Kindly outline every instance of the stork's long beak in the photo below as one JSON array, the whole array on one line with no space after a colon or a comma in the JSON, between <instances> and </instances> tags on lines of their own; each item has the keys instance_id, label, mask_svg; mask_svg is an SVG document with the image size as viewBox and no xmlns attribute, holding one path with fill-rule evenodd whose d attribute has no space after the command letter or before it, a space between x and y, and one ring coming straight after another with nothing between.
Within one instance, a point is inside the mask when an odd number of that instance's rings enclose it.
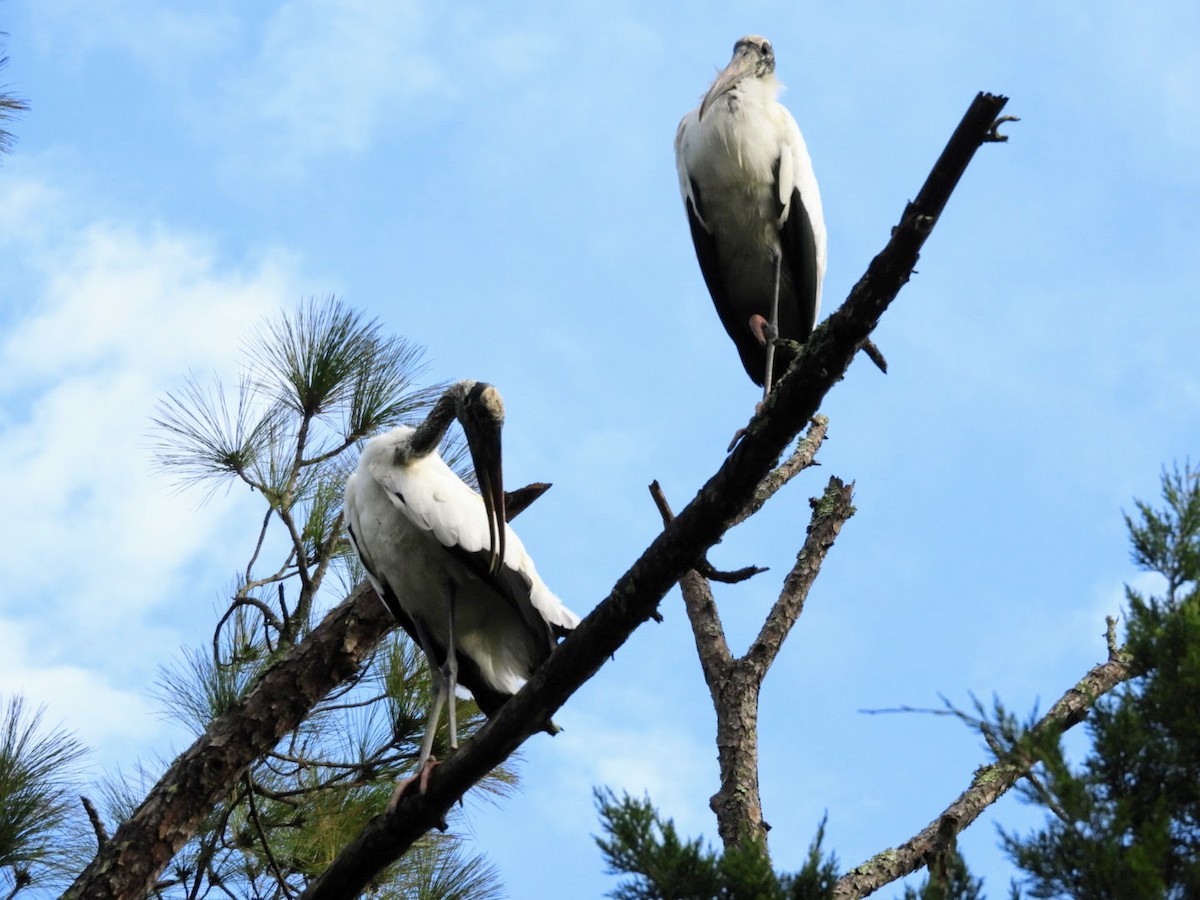
<instances>
[{"instance_id":1,"label":"stork's long beak","mask_svg":"<svg viewBox=\"0 0 1200 900\"><path fill-rule=\"evenodd\" d=\"M724 94L733 88L740 81L753 71L754 61L752 55L745 51L738 51L723 71L719 74L702 101L698 116L701 121L709 108Z\"/></svg>"},{"instance_id":2,"label":"stork's long beak","mask_svg":"<svg viewBox=\"0 0 1200 900\"><path fill-rule=\"evenodd\" d=\"M488 520L489 536L489 575L499 571L505 557L505 543L506 525L502 467L502 405L498 414L487 404L482 404L474 409L469 419L462 422L478 484ZM486 385L486 389L495 391L490 385Z\"/></svg>"}]
</instances>

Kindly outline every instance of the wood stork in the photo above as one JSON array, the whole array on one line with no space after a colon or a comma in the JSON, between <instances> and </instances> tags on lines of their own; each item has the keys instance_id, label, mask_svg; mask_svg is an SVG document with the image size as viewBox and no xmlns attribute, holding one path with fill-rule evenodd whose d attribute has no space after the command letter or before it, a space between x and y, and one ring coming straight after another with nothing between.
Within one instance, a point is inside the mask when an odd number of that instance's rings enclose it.
<instances>
[{"instance_id":1,"label":"wood stork","mask_svg":"<svg viewBox=\"0 0 1200 900\"><path fill-rule=\"evenodd\" d=\"M826 262L826 234L818 188L804 139L793 117L776 98L781 85L775 78L775 56L767 38L750 34L735 44L732 60L718 76L697 108L681 119L675 142L677 172L699 264L722 323L735 343L745 369L754 382L764 387L764 400L791 360L793 348L783 343L775 365L776 339L802 343L812 331L818 311Z\"/></svg>"},{"instance_id":2,"label":"wood stork","mask_svg":"<svg viewBox=\"0 0 1200 900\"><path fill-rule=\"evenodd\" d=\"M501 463L502 398L493 385L463 380L449 387L419 427L401 426L368 440L345 490L344 510L351 541L376 591L403 628L426 653L436 689L417 761L422 788L432 765L432 746L443 704L449 700L450 747L457 748L455 687L460 684L471 692L481 710L490 717L515 693L580 619L545 586L518 536L506 525ZM448 467L436 449L454 417L462 423L481 493L476 493ZM399 798L406 784L402 784L392 802Z\"/></svg>"}]
</instances>

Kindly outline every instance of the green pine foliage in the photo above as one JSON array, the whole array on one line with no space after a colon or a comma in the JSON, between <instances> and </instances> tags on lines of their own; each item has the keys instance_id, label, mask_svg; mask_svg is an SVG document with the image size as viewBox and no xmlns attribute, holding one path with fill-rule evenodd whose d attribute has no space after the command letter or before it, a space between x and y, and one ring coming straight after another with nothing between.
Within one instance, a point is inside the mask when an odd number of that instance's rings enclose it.
<instances>
[{"instance_id":1,"label":"green pine foliage","mask_svg":"<svg viewBox=\"0 0 1200 900\"><path fill-rule=\"evenodd\" d=\"M11 152L16 139L14 135L6 127L9 122L14 120L22 113L28 111L29 107L28 102L6 90L0 90L0 155ZM8 64L8 56L0 56L0 71ZM7 37L6 33L0 31L0 37Z\"/></svg>"},{"instance_id":2,"label":"green pine foliage","mask_svg":"<svg viewBox=\"0 0 1200 900\"><path fill-rule=\"evenodd\" d=\"M629 876L608 895L616 900L818 900L830 897L837 875L836 857L823 855L824 819L819 825L804 867L795 874L776 874L764 846L751 840L720 853L706 846L701 839L681 839L671 819L663 819L648 798L636 799L626 794L619 799L609 790L596 789L595 798L605 836L595 838L611 874Z\"/></svg>"},{"instance_id":3,"label":"green pine foliage","mask_svg":"<svg viewBox=\"0 0 1200 900\"><path fill-rule=\"evenodd\" d=\"M306 636L326 608L344 598L365 576L345 537L341 511L344 486L362 441L381 430L420 418L444 388L417 385L423 366L419 347L381 333L378 324L334 298L308 301L265 322L246 343L245 362L231 391L219 379L206 384L193 377L161 403L155 417L157 462L183 486L249 490L263 505L245 565L224 593L211 642L162 669L154 692L167 714L197 735L252 687L264 670ZM248 896L276 899L296 896L387 803L398 777L412 771L433 689L425 658L400 631L382 645L360 676L322 700L299 727L254 764L175 859L157 893L162 897ZM497 871L456 837L429 836L373 886L373 896L447 900L488 900L499 892ZM128 815L149 784L106 786L106 818L115 823ZM516 781L511 768L501 766L480 785L485 792L504 793ZM457 704L459 733L468 734L484 720L472 702ZM435 739L434 753L446 753L446 728Z\"/></svg>"},{"instance_id":4,"label":"green pine foliage","mask_svg":"<svg viewBox=\"0 0 1200 900\"><path fill-rule=\"evenodd\" d=\"M67 874L76 835L71 832L71 816L79 808L73 779L76 765L84 754L84 747L71 735L61 730L48 730L43 723L43 710L28 711L20 694L7 699L0 710L0 896L11 897L27 887L37 888L55 885Z\"/></svg>"},{"instance_id":5,"label":"green pine foliage","mask_svg":"<svg viewBox=\"0 0 1200 900\"><path fill-rule=\"evenodd\" d=\"M1136 564L1163 577L1163 595L1150 598L1128 588L1127 648L1140 675L1097 704L1087 726L1092 746L1080 765L1070 766L1060 745L1047 749L1036 780L1021 789L1025 799L1044 805L1052 812L1044 827L1024 837L1005 833L1001 840L1014 862L1025 872L1028 895L1040 898L1176 898L1200 896L1200 718L1200 598L1196 592L1200 569L1200 470L1188 465L1163 473L1161 507L1138 502L1136 516L1126 516Z\"/></svg>"},{"instance_id":6,"label":"green pine foliage","mask_svg":"<svg viewBox=\"0 0 1200 900\"><path fill-rule=\"evenodd\" d=\"M962 857L955 848L951 848L939 859L930 864L930 868L937 870L928 875L919 888L906 887L901 900L985 900L982 879L973 877Z\"/></svg>"}]
</instances>

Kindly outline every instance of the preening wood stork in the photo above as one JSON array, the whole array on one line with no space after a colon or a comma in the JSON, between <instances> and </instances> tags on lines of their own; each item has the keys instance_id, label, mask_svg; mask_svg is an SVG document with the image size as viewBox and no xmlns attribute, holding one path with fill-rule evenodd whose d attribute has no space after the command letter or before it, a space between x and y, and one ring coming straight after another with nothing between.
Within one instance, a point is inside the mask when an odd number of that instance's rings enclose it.
<instances>
[{"instance_id":1,"label":"preening wood stork","mask_svg":"<svg viewBox=\"0 0 1200 900\"><path fill-rule=\"evenodd\" d=\"M418 428L402 426L368 440L346 487L344 509L351 541L377 592L403 628L424 649L436 687L420 751L417 771L426 777L442 705L449 699L450 746L456 748L455 686L467 687L486 716L494 714L522 685L580 619L545 586L518 536L506 525L502 477L500 436L504 412L500 393L490 384L462 380L449 388ZM462 423L481 493L473 491L443 461L436 449L454 417Z\"/></svg>"},{"instance_id":2,"label":"preening wood stork","mask_svg":"<svg viewBox=\"0 0 1200 900\"><path fill-rule=\"evenodd\" d=\"M767 38L751 34L736 42L731 62L717 77L698 107L681 119L674 144L679 182L700 267L722 323L737 347L747 374L764 389L764 399L791 362L792 351L784 344L776 361L774 337L802 343L812 331L818 311L826 262L826 234L818 188L805 142L793 117L777 99L774 52Z\"/></svg>"}]
</instances>

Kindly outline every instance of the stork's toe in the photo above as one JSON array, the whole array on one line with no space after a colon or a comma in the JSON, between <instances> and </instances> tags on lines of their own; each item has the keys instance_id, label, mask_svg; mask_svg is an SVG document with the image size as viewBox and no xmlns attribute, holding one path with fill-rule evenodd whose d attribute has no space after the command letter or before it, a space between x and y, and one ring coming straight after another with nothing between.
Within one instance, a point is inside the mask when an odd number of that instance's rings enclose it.
<instances>
[{"instance_id":1,"label":"stork's toe","mask_svg":"<svg viewBox=\"0 0 1200 900\"><path fill-rule=\"evenodd\" d=\"M415 788L420 795L426 794L429 779L433 770L440 762L435 758L431 756L420 768L417 773L412 776L399 780L387 807L387 812L392 813L407 794Z\"/></svg>"},{"instance_id":2,"label":"stork's toe","mask_svg":"<svg viewBox=\"0 0 1200 900\"><path fill-rule=\"evenodd\" d=\"M777 338L778 334L776 330L766 318L756 313L750 316L748 324L751 331L760 345L766 346Z\"/></svg>"}]
</instances>

